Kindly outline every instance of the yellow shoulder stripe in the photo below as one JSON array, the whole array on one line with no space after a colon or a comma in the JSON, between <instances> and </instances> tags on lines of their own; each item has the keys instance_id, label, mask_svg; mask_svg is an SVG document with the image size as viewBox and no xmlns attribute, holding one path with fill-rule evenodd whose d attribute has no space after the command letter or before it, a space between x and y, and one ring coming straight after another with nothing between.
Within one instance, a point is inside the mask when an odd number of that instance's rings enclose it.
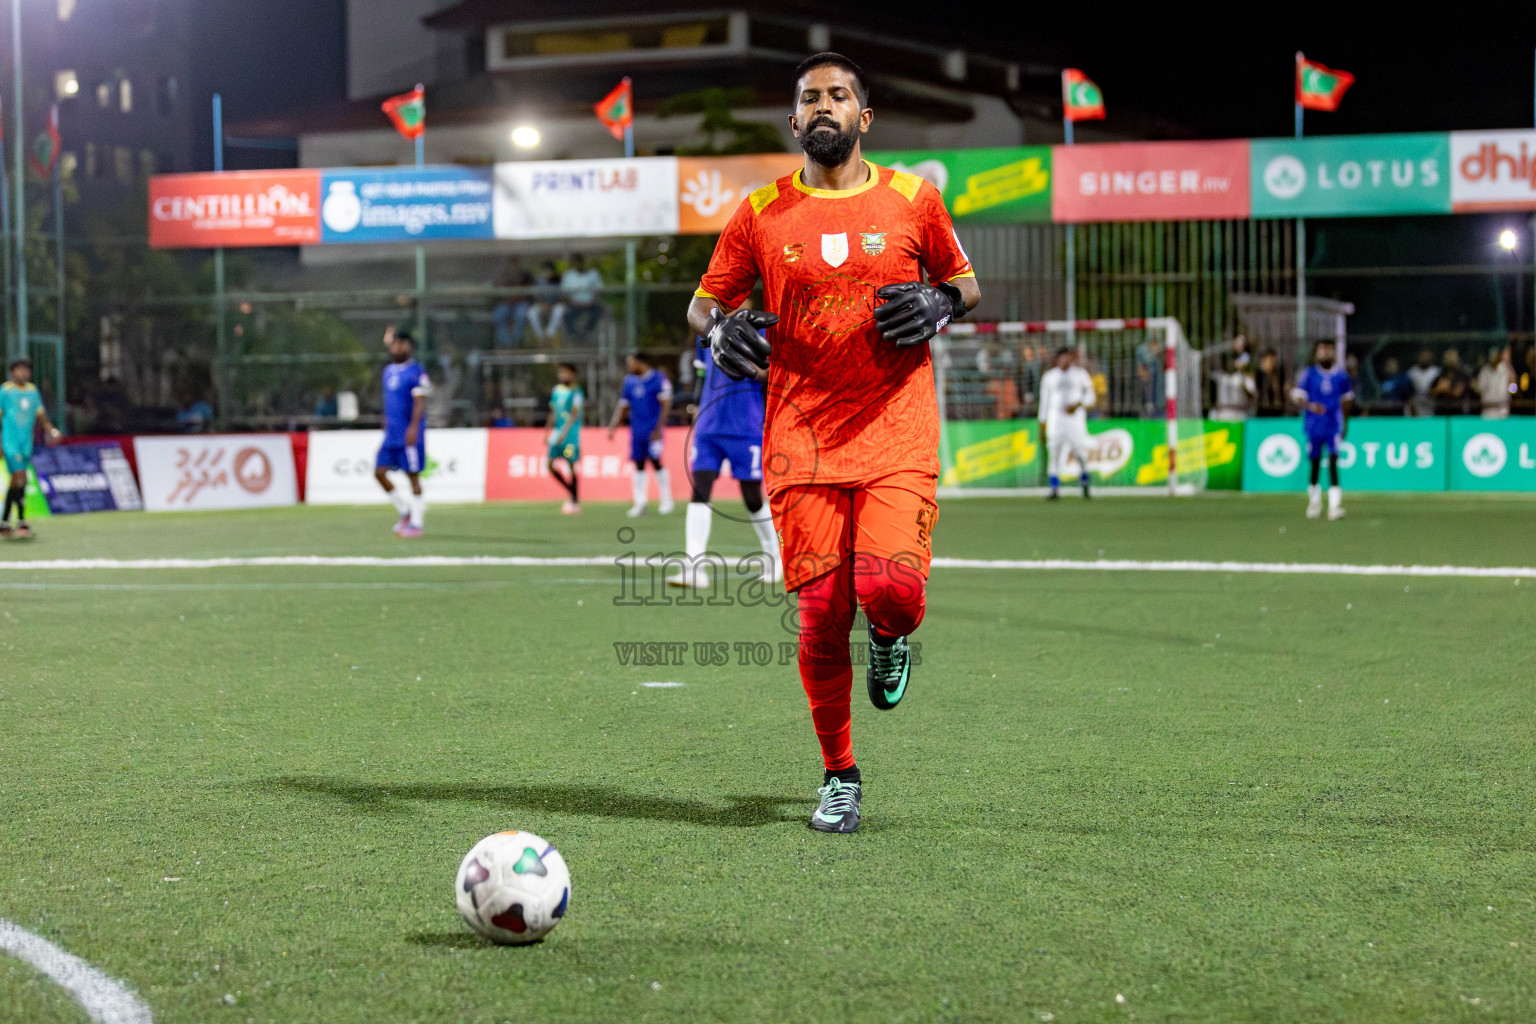
<instances>
[{"instance_id":1,"label":"yellow shoulder stripe","mask_svg":"<svg viewBox=\"0 0 1536 1024\"><path fill-rule=\"evenodd\" d=\"M915 202L918 193L925 179L911 173L897 170L893 175L890 181L890 186L904 196L910 202Z\"/></svg>"},{"instance_id":2,"label":"yellow shoulder stripe","mask_svg":"<svg viewBox=\"0 0 1536 1024\"><path fill-rule=\"evenodd\" d=\"M765 208L778 198L779 192L776 182L771 182L752 192L748 198L755 214L761 214Z\"/></svg>"}]
</instances>

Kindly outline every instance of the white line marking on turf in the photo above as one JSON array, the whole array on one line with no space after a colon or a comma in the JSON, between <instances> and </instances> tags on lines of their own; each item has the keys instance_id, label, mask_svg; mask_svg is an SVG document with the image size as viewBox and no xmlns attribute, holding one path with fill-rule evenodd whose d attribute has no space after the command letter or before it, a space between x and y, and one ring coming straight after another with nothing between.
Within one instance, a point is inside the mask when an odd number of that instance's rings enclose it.
<instances>
[{"instance_id":1,"label":"white line marking on turf","mask_svg":"<svg viewBox=\"0 0 1536 1024\"><path fill-rule=\"evenodd\" d=\"M687 686L684 682L664 681L657 681L653 682L642 682L640 685L647 688L674 688Z\"/></svg>"},{"instance_id":2,"label":"white line marking on turf","mask_svg":"<svg viewBox=\"0 0 1536 1024\"><path fill-rule=\"evenodd\" d=\"M96 1024L152 1024L151 1014L147 1006L129 989L81 959L11 922L0 918L0 949L25 962L66 990Z\"/></svg>"},{"instance_id":3,"label":"white line marking on turf","mask_svg":"<svg viewBox=\"0 0 1536 1024\"><path fill-rule=\"evenodd\" d=\"M1520 578L1536 577L1536 567L1428 565L1371 565L1183 560L1073 560L1065 559L993 560L987 559L933 558L933 568L1032 571L1163 572L1421 577ZM195 570L228 568L303 567L407 569L432 568L614 566L618 560L614 557L450 556L382 557L360 556L268 556L264 557L192 559L101 559L0 561L0 571L141 570Z\"/></svg>"}]
</instances>

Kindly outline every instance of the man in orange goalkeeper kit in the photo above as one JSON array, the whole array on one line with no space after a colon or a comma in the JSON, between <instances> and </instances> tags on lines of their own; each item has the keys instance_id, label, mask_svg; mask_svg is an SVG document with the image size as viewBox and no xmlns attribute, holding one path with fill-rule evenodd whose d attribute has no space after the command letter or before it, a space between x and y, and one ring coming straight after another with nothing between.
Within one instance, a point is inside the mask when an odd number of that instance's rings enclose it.
<instances>
[{"instance_id":1,"label":"man in orange goalkeeper kit","mask_svg":"<svg viewBox=\"0 0 1536 1024\"><path fill-rule=\"evenodd\" d=\"M840 54L819 53L797 68L791 128L806 155L803 168L754 192L740 205L721 237L687 315L691 328L710 343L715 365L735 380L768 370L763 472L782 549L786 587L798 594L800 671L825 764L821 800L809 826L823 832L852 832L859 826L862 779L851 747L849 634L858 605L869 618L867 688L876 709L893 709L904 695L912 672L908 637L922 621L936 507L939 425L928 340L979 301L979 289L937 188L915 176L864 161L859 140L872 121L863 71ZM764 285L761 311L740 308L760 279Z\"/></svg>"}]
</instances>

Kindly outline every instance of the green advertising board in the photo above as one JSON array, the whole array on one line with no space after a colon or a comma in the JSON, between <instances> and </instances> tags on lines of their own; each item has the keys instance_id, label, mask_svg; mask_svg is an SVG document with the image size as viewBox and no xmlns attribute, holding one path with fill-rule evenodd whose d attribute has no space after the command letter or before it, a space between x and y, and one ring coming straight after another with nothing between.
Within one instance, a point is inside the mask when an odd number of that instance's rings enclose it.
<instances>
[{"instance_id":1,"label":"green advertising board","mask_svg":"<svg viewBox=\"0 0 1536 1024\"><path fill-rule=\"evenodd\" d=\"M877 164L910 171L937 184L954 221L965 223L1045 223L1051 220L1052 149L1048 145L957 150L922 150L874 152L867 155Z\"/></svg>"},{"instance_id":2,"label":"green advertising board","mask_svg":"<svg viewBox=\"0 0 1536 1024\"><path fill-rule=\"evenodd\" d=\"M1445 133L1420 133L1322 137L1296 140L1272 139L1252 140L1250 153L1251 213L1254 218L1357 216L1451 212L1450 137Z\"/></svg>"},{"instance_id":3,"label":"green advertising board","mask_svg":"<svg viewBox=\"0 0 1536 1024\"><path fill-rule=\"evenodd\" d=\"M1445 418L1390 418L1360 418L1349 422L1347 438L1340 448L1341 486L1349 491L1445 491L1447 483L1448 430ZM1247 420L1242 482L1243 491L1304 491L1308 485L1309 465L1306 456L1306 443L1300 418Z\"/></svg>"},{"instance_id":4,"label":"green advertising board","mask_svg":"<svg viewBox=\"0 0 1536 1024\"><path fill-rule=\"evenodd\" d=\"M959 489L1040 487L1045 484L1048 456L1041 444L1038 425L1034 420L952 421L942 425L940 486ZM1167 423L1159 420L1106 419L1088 421L1093 443L1088 461L1092 482L1100 486L1167 488ZM1189 421L1183 424L1177 454L1180 466L1206 465L1208 489L1237 489L1240 482L1243 424ZM1075 467L1066 476L1070 481L1078 479Z\"/></svg>"},{"instance_id":5,"label":"green advertising board","mask_svg":"<svg viewBox=\"0 0 1536 1024\"><path fill-rule=\"evenodd\" d=\"M1536 420L1482 420L1468 417L1451 419L1450 424L1450 489L1458 491L1536 491Z\"/></svg>"}]
</instances>

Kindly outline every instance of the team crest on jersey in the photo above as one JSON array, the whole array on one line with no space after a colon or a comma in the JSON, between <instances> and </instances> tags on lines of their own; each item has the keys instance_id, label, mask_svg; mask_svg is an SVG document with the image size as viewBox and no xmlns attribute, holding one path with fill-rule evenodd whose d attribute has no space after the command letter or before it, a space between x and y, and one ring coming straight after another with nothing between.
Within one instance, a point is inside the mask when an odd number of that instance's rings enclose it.
<instances>
[{"instance_id":1,"label":"team crest on jersey","mask_svg":"<svg viewBox=\"0 0 1536 1024\"><path fill-rule=\"evenodd\" d=\"M803 258L805 247L805 243L801 242L794 242L783 245L783 257L785 263L793 263L797 262Z\"/></svg>"},{"instance_id":2,"label":"team crest on jersey","mask_svg":"<svg viewBox=\"0 0 1536 1024\"><path fill-rule=\"evenodd\" d=\"M870 256L877 256L883 253L886 247L885 232L860 232L861 246L864 253Z\"/></svg>"},{"instance_id":3,"label":"team crest on jersey","mask_svg":"<svg viewBox=\"0 0 1536 1024\"><path fill-rule=\"evenodd\" d=\"M822 234L821 250L824 261L829 265L835 268L843 264L849 256L848 236L846 232L834 234Z\"/></svg>"}]
</instances>

